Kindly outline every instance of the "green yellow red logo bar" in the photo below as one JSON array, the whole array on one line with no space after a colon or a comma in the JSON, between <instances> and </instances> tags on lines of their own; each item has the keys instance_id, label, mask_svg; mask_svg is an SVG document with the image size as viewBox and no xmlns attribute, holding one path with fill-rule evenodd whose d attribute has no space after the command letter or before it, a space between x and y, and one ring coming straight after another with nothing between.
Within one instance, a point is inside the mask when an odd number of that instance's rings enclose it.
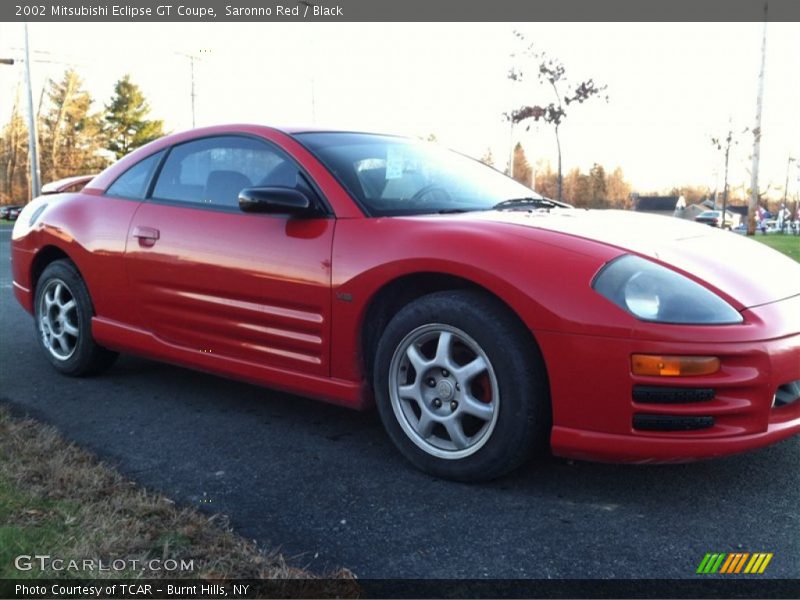
<instances>
[{"instance_id":1,"label":"green yellow red logo bar","mask_svg":"<svg viewBox=\"0 0 800 600\"><path fill-rule=\"evenodd\" d=\"M773 557L773 553L707 553L702 560L695 573L702 574L763 574Z\"/></svg>"}]
</instances>

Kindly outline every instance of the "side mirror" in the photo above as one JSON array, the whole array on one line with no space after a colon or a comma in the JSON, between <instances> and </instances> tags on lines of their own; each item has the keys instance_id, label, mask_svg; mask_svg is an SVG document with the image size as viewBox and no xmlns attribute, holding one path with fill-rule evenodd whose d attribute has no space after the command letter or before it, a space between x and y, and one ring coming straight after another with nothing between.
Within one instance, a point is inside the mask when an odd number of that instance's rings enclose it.
<instances>
[{"instance_id":1,"label":"side mirror","mask_svg":"<svg viewBox=\"0 0 800 600\"><path fill-rule=\"evenodd\" d=\"M316 213L312 200L303 192L294 188L282 187L252 187L241 190L238 199L240 210L247 212L286 214L297 216L309 216Z\"/></svg>"}]
</instances>

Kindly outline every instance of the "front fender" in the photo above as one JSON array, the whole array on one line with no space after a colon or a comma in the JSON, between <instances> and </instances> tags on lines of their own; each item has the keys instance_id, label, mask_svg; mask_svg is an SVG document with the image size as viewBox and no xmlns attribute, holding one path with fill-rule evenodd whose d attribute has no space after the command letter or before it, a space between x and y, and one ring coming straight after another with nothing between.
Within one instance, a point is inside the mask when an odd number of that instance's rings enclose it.
<instances>
[{"instance_id":1,"label":"front fender","mask_svg":"<svg viewBox=\"0 0 800 600\"><path fill-rule=\"evenodd\" d=\"M587 307L603 307L603 299L590 289L591 279L606 261L620 254L618 250L579 240L567 248L559 244L558 235L548 232L532 235L526 229L500 224L483 223L478 227L473 223L431 218L382 218L338 220L334 243L332 279L334 332L332 338L332 376L348 379L359 379L358 360L362 328L371 326L364 321L369 303L381 289L400 278L419 273L448 275L463 279L489 291L507 304L532 332L538 329L590 329L601 336L610 326L602 320L588 318ZM622 314L623 322L612 322L610 327L617 331L627 323Z\"/></svg>"},{"instance_id":2,"label":"front fender","mask_svg":"<svg viewBox=\"0 0 800 600\"><path fill-rule=\"evenodd\" d=\"M15 288L28 289L31 296L35 286L34 275L42 265L37 261L50 249L57 249L51 256L66 255L77 267L87 286L97 315L125 322L131 323L135 316L129 309L132 305L126 271L122 268L129 224L140 203L136 201L107 198L78 193L38 198L26 207L12 233L12 266ZM43 205L47 205L34 222L30 224L30 217Z\"/></svg>"}]
</instances>

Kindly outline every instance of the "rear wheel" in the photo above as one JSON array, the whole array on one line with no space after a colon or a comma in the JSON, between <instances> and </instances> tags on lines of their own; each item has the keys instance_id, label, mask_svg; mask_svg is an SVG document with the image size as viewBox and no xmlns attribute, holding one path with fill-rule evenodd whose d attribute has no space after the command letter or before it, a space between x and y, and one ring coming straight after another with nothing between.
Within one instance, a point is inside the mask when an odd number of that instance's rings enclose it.
<instances>
[{"instance_id":1,"label":"rear wheel","mask_svg":"<svg viewBox=\"0 0 800 600\"><path fill-rule=\"evenodd\" d=\"M446 291L424 296L403 308L389 323L378 344L374 376L375 393L381 418L393 442L408 459L420 469L445 478L468 481L493 479L522 465L536 447L547 445L549 429L549 402L545 370L538 350L520 322L497 301L481 293L469 291Z\"/></svg>"},{"instance_id":2,"label":"rear wheel","mask_svg":"<svg viewBox=\"0 0 800 600\"><path fill-rule=\"evenodd\" d=\"M74 264L67 260L58 260L47 266L40 277L36 289L35 304L35 324L38 340L51 364L62 373L74 376L90 375L108 368L118 355L98 345L91 336L92 305L88 290Z\"/></svg>"}]
</instances>

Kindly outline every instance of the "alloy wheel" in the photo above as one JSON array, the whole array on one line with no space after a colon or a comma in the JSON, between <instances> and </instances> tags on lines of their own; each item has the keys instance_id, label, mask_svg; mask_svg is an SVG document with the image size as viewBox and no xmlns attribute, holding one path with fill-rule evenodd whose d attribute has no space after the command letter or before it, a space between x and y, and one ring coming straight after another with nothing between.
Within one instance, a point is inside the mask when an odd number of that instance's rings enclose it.
<instances>
[{"instance_id":1,"label":"alloy wheel","mask_svg":"<svg viewBox=\"0 0 800 600\"><path fill-rule=\"evenodd\" d=\"M74 353L77 347L80 336L80 332L77 305L74 295L65 282L60 279L51 279L47 284L41 296L38 313L39 328L43 344L53 357L62 361L68 360Z\"/></svg>"},{"instance_id":2,"label":"alloy wheel","mask_svg":"<svg viewBox=\"0 0 800 600\"><path fill-rule=\"evenodd\" d=\"M496 374L487 355L476 341L462 330L445 324L426 324L409 333L396 348L390 364L389 377L389 390L391 403L395 416L407 436L421 449L434 456L447 459L460 459L475 453L488 441L498 419L500 398Z\"/></svg>"}]
</instances>

